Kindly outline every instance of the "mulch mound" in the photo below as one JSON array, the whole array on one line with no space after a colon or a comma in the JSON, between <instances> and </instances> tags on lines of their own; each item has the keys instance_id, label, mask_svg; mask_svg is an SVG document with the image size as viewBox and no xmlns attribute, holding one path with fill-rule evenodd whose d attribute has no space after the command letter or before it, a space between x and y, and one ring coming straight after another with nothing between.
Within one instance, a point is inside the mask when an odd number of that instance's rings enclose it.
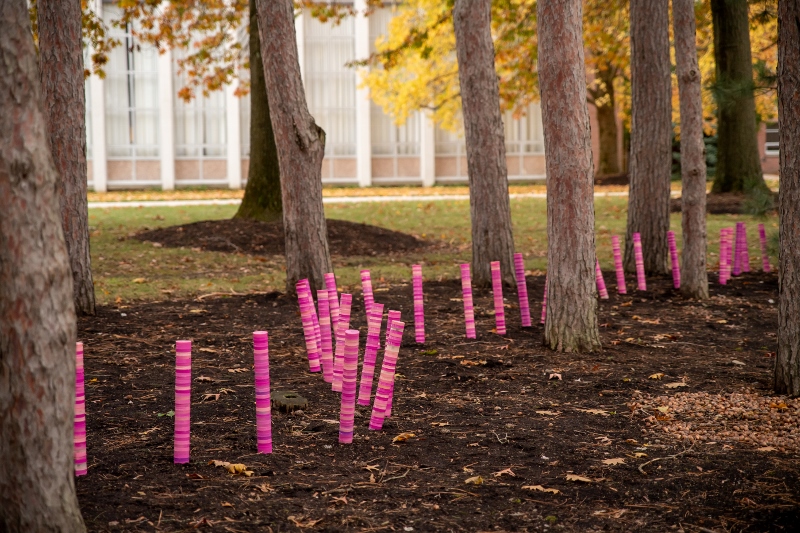
<instances>
[{"instance_id":1,"label":"mulch mound","mask_svg":"<svg viewBox=\"0 0 800 533\"><path fill-rule=\"evenodd\" d=\"M167 247L199 248L206 251L232 252L256 255L283 255L285 245L283 223L279 221L270 223L246 219L234 218L229 219L206 221L143 231L133 236L138 240L157 243ZM403 233L375 226L342 220L326 219L330 252L335 255L348 256L381 255L412 252L431 247L434 243Z\"/></svg>"},{"instance_id":2,"label":"mulch mound","mask_svg":"<svg viewBox=\"0 0 800 533\"><path fill-rule=\"evenodd\" d=\"M744 206L748 199L747 195L740 193L708 193L706 201L706 212L712 214L742 214ZM681 212L681 197L670 199L670 211L674 213Z\"/></svg>"},{"instance_id":3,"label":"mulch mound","mask_svg":"<svg viewBox=\"0 0 800 533\"><path fill-rule=\"evenodd\" d=\"M600 174L595 176L594 183L596 185L629 185L629 173L621 173L619 174Z\"/></svg>"}]
</instances>

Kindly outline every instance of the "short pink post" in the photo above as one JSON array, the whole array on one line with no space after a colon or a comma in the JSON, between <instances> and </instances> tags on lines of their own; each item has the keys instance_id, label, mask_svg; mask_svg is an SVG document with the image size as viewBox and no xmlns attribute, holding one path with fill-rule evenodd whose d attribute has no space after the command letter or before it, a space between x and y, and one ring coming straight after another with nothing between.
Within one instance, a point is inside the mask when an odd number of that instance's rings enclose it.
<instances>
[{"instance_id":1,"label":"short pink post","mask_svg":"<svg viewBox=\"0 0 800 533\"><path fill-rule=\"evenodd\" d=\"M545 325L546 315L547 304L548 290L548 283L549 279L546 275L545 284L541 313L540 323Z\"/></svg>"},{"instance_id":2,"label":"short pink post","mask_svg":"<svg viewBox=\"0 0 800 533\"><path fill-rule=\"evenodd\" d=\"M368 330L361 377L358 401L359 405L370 405L372 387L374 379L375 366L377 355L380 345L380 337L384 305L379 303L373 303L368 313Z\"/></svg>"},{"instance_id":3,"label":"short pink post","mask_svg":"<svg viewBox=\"0 0 800 533\"><path fill-rule=\"evenodd\" d=\"M422 269L420 264L412 265L412 273L413 295L414 309L415 339L418 344L424 344L425 340L424 311L423 284Z\"/></svg>"},{"instance_id":4,"label":"short pink post","mask_svg":"<svg viewBox=\"0 0 800 533\"><path fill-rule=\"evenodd\" d=\"M641 291L647 291L643 260L642 246L640 233L633 233L633 240L635 263L637 274L637 289Z\"/></svg>"},{"instance_id":5,"label":"short pink post","mask_svg":"<svg viewBox=\"0 0 800 533\"><path fill-rule=\"evenodd\" d=\"M599 260L596 259L596 266L595 270L596 278L596 283L600 299L608 299L609 297L608 293L602 272L599 264Z\"/></svg>"},{"instance_id":6,"label":"short pink post","mask_svg":"<svg viewBox=\"0 0 800 533\"><path fill-rule=\"evenodd\" d=\"M333 349L331 335L331 324L328 293L327 290L318 290L319 319L320 333L320 356L323 373L323 378L325 382L332 383L334 374Z\"/></svg>"},{"instance_id":7,"label":"short pink post","mask_svg":"<svg viewBox=\"0 0 800 533\"><path fill-rule=\"evenodd\" d=\"M334 273L326 273L324 277L326 288L328 292L329 306L329 310L330 314L332 331L335 333L338 324L339 316L339 302L338 291Z\"/></svg>"},{"instance_id":8,"label":"short pink post","mask_svg":"<svg viewBox=\"0 0 800 533\"><path fill-rule=\"evenodd\" d=\"M388 346L389 335L392 325L394 321L400 320L401 316L401 311L391 310L388 312L387 321L386 336L385 340L384 349ZM391 392L388 399L387 406L384 412L384 417L388 419L391 415L392 409L392 403L394 387L394 382L392 382L391 388Z\"/></svg>"},{"instance_id":9,"label":"short pink post","mask_svg":"<svg viewBox=\"0 0 800 533\"><path fill-rule=\"evenodd\" d=\"M763 223L759 223L759 233L761 249L762 261L762 267L763 271L769 273L771 270L769 260L765 227Z\"/></svg>"},{"instance_id":10,"label":"short pink post","mask_svg":"<svg viewBox=\"0 0 800 533\"><path fill-rule=\"evenodd\" d=\"M673 285L675 289L679 289L681 284L681 279L679 259L677 248L676 239L674 231L668 231L667 233L671 262L673 281Z\"/></svg>"},{"instance_id":11,"label":"short pink post","mask_svg":"<svg viewBox=\"0 0 800 533\"><path fill-rule=\"evenodd\" d=\"M372 285L370 271L368 270L361 270L360 273L362 288L362 292L364 301L365 309L365 313L369 313L369 311L374 302L374 298Z\"/></svg>"},{"instance_id":12,"label":"short pink post","mask_svg":"<svg viewBox=\"0 0 800 533\"><path fill-rule=\"evenodd\" d=\"M342 392L342 383L344 359L345 339L345 332L349 329L352 300L352 294L343 293L341 297L340 313L338 325L336 329L336 344L334 362L334 372L332 386L332 390L338 392Z\"/></svg>"},{"instance_id":13,"label":"short pink post","mask_svg":"<svg viewBox=\"0 0 800 533\"><path fill-rule=\"evenodd\" d=\"M266 331L253 332L255 383L256 418L257 434L257 452L267 454L272 453L271 401L270 392L268 335Z\"/></svg>"},{"instance_id":14,"label":"short pink post","mask_svg":"<svg viewBox=\"0 0 800 533\"><path fill-rule=\"evenodd\" d=\"M742 272L741 268L743 243L742 238L742 223L737 221L735 228L735 244L733 262L733 269L732 276L739 276Z\"/></svg>"},{"instance_id":15,"label":"short pink post","mask_svg":"<svg viewBox=\"0 0 800 533\"><path fill-rule=\"evenodd\" d=\"M76 349L75 403L74 424L74 472L76 476L82 476L87 474L86 422L85 401L84 351L82 342L76 342Z\"/></svg>"},{"instance_id":16,"label":"short pink post","mask_svg":"<svg viewBox=\"0 0 800 533\"><path fill-rule=\"evenodd\" d=\"M749 249L746 225L743 221L742 224L742 252L741 259L742 265L741 265L743 273L750 273L750 268Z\"/></svg>"},{"instance_id":17,"label":"short pink post","mask_svg":"<svg viewBox=\"0 0 800 533\"><path fill-rule=\"evenodd\" d=\"M474 339L476 336L473 300L471 283L470 264L460 264L462 287L462 294L465 316L466 338Z\"/></svg>"},{"instance_id":18,"label":"short pink post","mask_svg":"<svg viewBox=\"0 0 800 533\"><path fill-rule=\"evenodd\" d=\"M391 329L388 334L388 341L383 360L382 368L380 373L377 390L370 421L369 430L381 430L385 417L385 412L392 393L398 355L404 327L404 323L398 319L392 322Z\"/></svg>"},{"instance_id":19,"label":"short pink post","mask_svg":"<svg viewBox=\"0 0 800 533\"><path fill-rule=\"evenodd\" d=\"M611 237L614 262L616 274L618 294L627 294L626 285L621 252L620 247L620 241L618 236L615 235Z\"/></svg>"},{"instance_id":20,"label":"short pink post","mask_svg":"<svg viewBox=\"0 0 800 533\"><path fill-rule=\"evenodd\" d=\"M354 431L354 420L356 397L356 389L359 343L359 333L357 330L347 329L344 334L344 345L342 385L342 392L340 408L340 419L339 442L343 444L347 444L352 443Z\"/></svg>"},{"instance_id":21,"label":"short pink post","mask_svg":"<svg viewBox=\"0 0 800 533\"><path fill-rule=\"evenodd\" d=\"M492 280L493 295L496 324L496 331L498 335L506 335L506 329L502 288L502 280L500 266L500 262L495 261L490 263L490 268Z\"/></svg>"},{"instance_id":22,"label":"short pink post","mask_svg":"<svg viewBox=\"0 0 800 533\"><path fill-rule=\"evenodd\" d=\"M514 256L515 276L517 286L522 327L529 327L532 325L525 274L523 253L515 253Z\"/></svg>"},{"instance_id":23,"label":"short pink post","mask_svg":"<svg viewBox=\"0 0 800 533\"><path fill-rule=\"evenodd\" d=\"M720 228L719 251L719 283L723 285L727 284L726 273L727 251L727 228Z\"/></svg>"},{"instance_id":24,"label":"short pink post","mask_svg":"<svg viewBox=\"0 0 800 533\"><path fill-rule=\"evenodd\" d=\"M190 416L191 394L191 340L179 340L176 344L176 367L174 425L174 463L179 464L188 463L190 456Z\"/></svg>"},{"instance_id":25,"label":"short pink post","mask_svg":"<svg viewBox=\"0 0 800 533\"><path fill-rule=\"evenodd\" d=\"M318 372L321 370L320 361L319 347L317 343L315 327L312 317L314 313L314 306L308 286L308 279L297 281L296 288L300 310L301 320L303 327L310 372Z\"/></svg>"}]
</instances>

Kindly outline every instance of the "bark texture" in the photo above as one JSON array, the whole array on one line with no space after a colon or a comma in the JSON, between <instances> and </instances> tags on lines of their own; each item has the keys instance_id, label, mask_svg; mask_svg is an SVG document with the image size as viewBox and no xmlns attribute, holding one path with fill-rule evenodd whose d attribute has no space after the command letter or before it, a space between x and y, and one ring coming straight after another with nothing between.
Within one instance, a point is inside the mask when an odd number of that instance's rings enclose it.
<instances>
[{"instance_id":1,"label":"bark texture","mask_svg":"<svg viewBox=\"0 0 800 533\"><path fill-rule=\"evenodd\" d=\"M76 320L72 295L72 283L65 240L59 217L58 175L50 153L47 128L41 108L41 90L27 6L24 0L0 1L0 436L0 532L77 532L85 530L76 498L73 473L73 417L74 413Z\"/></svg>"},{"instance_id":2,"label":"bark texture","mask_svg":"<svg viewBox=\"0 0 800 533\"><path fill-rule=\"evenodd\" d=\"M276 142L281 180L287 270L286 291L294 294L296 281L307 277L312 286L318 289L324 288L324 274L333 271L330 255L322 199L321 165L324 155L325 135L308 111L299 65L294 20L294 6L292 0L256 0L259 21L260 45L270 112L270 118Z\"/></svg>"},{"instance_id":3,"label":"bark texture","mask_svg":"<svg viewBox=\"0 0 800 533\"><path fill-rule=\"evenodd\" d=\"M280 219L282 214L280 171L276 146L270 116L260 45L257 14L255 0L249 0L250 14L249 37L251 106L250 137L251 144L247 185L243 198L235 218L247 218L269 222Z\"/></svg>"},{"instance_id":4,"label":"bark texture","mask_svg":"<svg viewBox=\"0 0 800 533\"><path fill-rule=\"evenodd\" d=\"M73 280L74 298L77 313L95 315L95 297L91 266L88 218L84 69L81 34L82 21L81 2L77 0L38 0L38 15L40 75L44 116L47 121L51 153L59 175L58 186L62 226L65 236Z\"/></svg>"},{"instance_id":5,"label":"bark texture","mask_svg":"<svg viewBox=\"0 0 800 533\"><path fill-rule=\"evenodd\" d=\"M758 151L752 58L751 54L748 11L748 0L710 0L714 38L714 54L716 69L715 95L718 107L718 157L713 188L714 192L749 191L756 188L766 189Z\"/></svg>"},{"instance_id":6,"label":"bark texture","mask_svg":"<svg viewBox=\"0 0 800 533\"><path fill-rule=\"evenodd\" d=\"M505 140L491 31L491 0L456 0L453 14L468 165L473 256L472 265L473 282L479 286L491 286L490 262L500 261L503 280L506 285L515 285L513 260L514 246L511 221L505 149Z\"/></svg>"},{"instance_id":7,"label":"bark texture","mask_svg":"<svg viewBox=\"0 0 800 533\"><path fill-rule=\"evenodd\" d=\"M779 394L785 394L795 397L800 395L800 154L797 149L800 144L800 6L796 0L778 0L778 83L780 170L779 210L780 215L779 299L778 332L778 347L774 377L774 389Z\"/></svg>"},{"instance_id":8,"label":"bark texture","mask_svg":"<svg viewBox=\"0 0 800 533\"><path fill-rule=\"evenodd\" d=\"M587 106L582 28L582 0L539 0L537 7L539 26L539 74L547 172L548 256L548 292L544 342L553 350L569 352L592 351L600 347L596 309L593 168L589 114Z\"/></svg>"},{"instance_id":9,"label":"bark texture","mask_svg":"<svg viewBox=\"0 0 800 533\"><path fill-rule=\"evenodd\" d=\"M649 274L669 274L667 231L669 227L669 209L672 154L671 143L671 86L669 27L669 3L664 0L634 0L630 5L631 28L631 67L632 113L630 159L630 185L625 253L625 270L635 272L632 236L636 231L641 234L645 272Z\"/></svg>"},{"instance_id":10,"label":"bark texture","mask_svg":"<svg viewBox=\"0 0 800 533\"><path fill-rule=\"evenodd\" d=\"M682 223L683 245L681 277L681 291L685 296L700 299L708 298L708 277L706 269L707 236L706 231L706 175L705 146L703 138L701 84L701 79L696 46L696 26L693 0L672 0L673 12L673 30L679 91L681 128L680 139L682 186Z\"/></svg>"},{"instance_id":11,"label":"bark texture","mask_svg":"<svg viewBox=\"0 0 800 533\"><path fill-rule=\"evenodd\" d=\"M595 106L597 113L599 144L599 166L597 174L602 175L614 175L620 173L620 169L617 145L617 139L618 131L615 104L615 95L613 83L615 74L612 69L607 68L597 71L597 86L589 89L590 102Z\"/></svg>"}]
</instances>

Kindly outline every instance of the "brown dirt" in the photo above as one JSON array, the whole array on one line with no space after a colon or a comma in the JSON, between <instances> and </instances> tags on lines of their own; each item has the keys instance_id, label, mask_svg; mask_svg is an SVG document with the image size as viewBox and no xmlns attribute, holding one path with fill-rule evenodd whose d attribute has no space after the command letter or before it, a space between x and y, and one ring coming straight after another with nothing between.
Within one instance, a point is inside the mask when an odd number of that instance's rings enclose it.
<instances>
[{"instance_id":1,"label":"brown dirt","mask_svg":"<svg viewBox=\"0 0 800 533\"><path fill-rule=\"evenodd\" d=\"M617 174L595 175L594 185L629 185L629 177L628 173L619 173L621 174Z\"/></svg>"},{"instance_id":2,"label":"brown dirt","mask_svg":"<svg viewBox=\"0 0 800 533\"><path fill-rule=\"evenodd\" d=\"M233 252L257 255L282 255L284 251L284 233L282 221L267 223L246 219L235 218L219 220L198 222L190 224L147 230L136 234L135 238L142 241L159 243L167 247L199 248L203 250L225 252ZM432 247L434 243L422 240L414 236L370 225L335 219L327 219L328 238L331 253L335 255L351 256L378 255L416 251Z\"/></svg>"},{"instance_id":3,"label":"brown dirt","mask_svg":"<svg viewBox=\"0 0 800 533\"><path fill-rule=\"evenodd\" d=\"M747 199L746 195L739 193L709 193L707 196L707 213L714 214L741 214L743 211L743 205ZM670 203L670 209L672 213L681 212L681 197L676 198L671 198Z\"/></svg>"},{"instance_id":4,"label":"brown dirt","mask_svg":"<svg viewBox=\"0 0 800 533\"><path fill-rule=\"evenodd\" d=\"M520 329L515 292L507 293L507 336L494 334L491 293L476 289L477 340L465 340L459 282L425 283L428 343L417 346L409 319L400 356L394 413L382 432L369 432L367 408L357 409L355 443L338 445L338 397L307 365L296 301L277 293L99 309L97 317L80 319L80 339L85 342L89 475L76 480L83 514L91 531L390 531L795 531L800 502L800 454L797 448L760 452L752 442L681 439L667 428L686 413L657 411L670 397L683 402L688 392L707 399L738 392L769 397L775 341L777 276L747 273L724 287L714 284L707 302L687 301L674 292L668 279L648 279L649 291L599 302L602 353L560 355L541 348L541 326ZM269 329L272 391L295 390L311 403L303 414L273 414L274 454L255 455L251 331ZM165 415L174 405L174 340L193 339L192 463L179 466L172 464L172 419ZM409 317L412 307L410 285L376 285L376 299ZM214 459L246 464L256 475L236 476L207 464ZM533 317L537 319L544 278L528 278ZM360 294L356 292L352 325L366 332ZM416 434L408 442L391 443L402 431ZM791 401L779 416L799 416ZM588 482L567 480L569 475L583 476ZM603 464L608 459L623 459L622 464ZM480 475L480 485L465 483ZM531 486L560 491L542 493Z\"/></svg>"}]
</instances>

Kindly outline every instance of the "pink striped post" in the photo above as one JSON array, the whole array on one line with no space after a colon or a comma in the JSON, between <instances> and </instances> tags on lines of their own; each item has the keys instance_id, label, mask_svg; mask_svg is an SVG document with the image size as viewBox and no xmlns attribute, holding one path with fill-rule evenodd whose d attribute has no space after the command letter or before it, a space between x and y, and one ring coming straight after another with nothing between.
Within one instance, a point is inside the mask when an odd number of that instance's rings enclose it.
<instances>
[{"instance_id":1,"label":"pink striped post","mask_svg":"<svg viewBox=\"0 0 800 533\"><path fill-rule=\"evenodd\" d=\"M425 340L424 311L423 284L422 269L420 264L412 265L413 300L414 304L415 341L419 344L424 344Z\"/></svg>"},{"instance_id":2,"label":"pink striped post","mask_svg":"<svg viewBox=\"0 0 800 533\"><path fill-rule=\"evenodd\" d=\"M720 228L719 253L719 283L723 285L727 284L726 272L727 254L727 228Z\"/></svg>"},{"instance_id":3,"label":"pink striped post","mask_svg":"<svg viewBox=\"0 0 800 533\"><path fill-rule=\"evenodd\" d=\"M334 273L326 273L324 277L326 288L328 292L329 305L329 309L331 320L331 327L335 335L338 324L340 311L339 310L339 302L338 291Z\"/></svg>"},{"instance_id":4,"label":"pink striped post","mask_svg":"<svg viewBox=\"0 0 800 533\"><path fill-rule=\"evenodd\" d=\"M502 288L502 280L500 266L500 262L494 261L490 263L494 304L495 317L496 321L496 331L498 335L506 335L506 329Z\"/></svg>"},{"instance_id":5,"label":"pink striped post","mask_svg":"<svg viewBox=\"0 0 800 533\"><path fill-rule=\"evenodd\" d=\"M331 335L331 323L329 305L328 290L318 290L319 319L320 333L320 357L324 382L333 383L334 370L333 349Z\"/></svg>"},{"instance_id":6,"label":"pink striped post","mask_svg":"<svg viewBox=\"0 0 800 533\"><path fill-rule=\"evenodd\" d=\"M320 361L319 347L317 343L315 327L312 317L314 313L313 304L308 286L308 279L297 281L296 287L306 346L310 372L318 372L321 370Z\"/></svg>"},{"instance_id":7,"label":"pink striped post","mask_svg":"<svg viewBox=\"0 0 800 533\"><path fill-rule=\"evenodd\" d=\"M599 264L599 260L596 259L596 266L595 270L596 278L596 283L600 299L608 299L609 297L608 293L602 272Z\"/></svg>"},{"instance_id":8,"label":"pink striped post","mask_svg":"<svg viewBox=\"0 0 800 533\"><path fill-rule=\"evenodd\" d=\"M340 312L338 326L336 329L336 344L334 362L334 372L332 386L332 390L338 392L342 392L342 383L344 359L345 341L345 332L349 329L352 300L352 294L343 293L341 297Z\"/></svg>"},{"instance_id":9,"label":"pink striped post","mask_svg":"<svg viewBox=\"0 0 800 533\"><path fill-rule=\"evenodd\" d=\"M771 270L768 253L766 233L764 224L760 222L759 226L759 233L761 249L762 261L762 268L764 272L769 273Z\"/></svg>"},{"instance_id":10,"label":"pink striped post","mask_svg":"<svg viewBox=\"0 0 800 533\"><path fill-rule=\"evenodd\" d=\"M383 317L383 311L384 305L376 302L372 305L368 314L368 330L361 377L358 402L359 405L369 405L370 403L377 353L380 347L380 336Z\"/></svg>"},{"instance_id":11,"label":"pink striped post","mask_svg":"<svg viewBox=\"0 0 800 533\"><path fill-rule=\"evenodd\" d=\"M361 270L360 273L365 310L365 313L368 314L370 309L374 302L373 289L371 279L371 275L369 270Z\"/></svg>"},{"instance_id":12,"label":"pink striped post","mask_svg":"<svg viewBox=\"0 0 800 533\"><path fill-rule=\"evenodd\" d=\"M307 279L304 280L304 288L308 296L309 308L311 315L313 330L313 338L317 349L317 353L321 355L321 345L320 328L316 306L314 302L313 293L311 289L310 284Z\"/></svg>"},{"instance_id":13,"label":"pink striped post","mask_svg":"<svg viewBox=\"0 0 800 533\"><path fill-rule=\"evenodd\" d=\"M515 253L514 257L515 275L517 286L522 327L531 327L532 323L525 274L523 253Z\"/></svg>"},{"instance_id":14,"label":"pink striped post","mask_svg":"<svg viewBox=\"0 0 800 533\"><path fill-rule=\"evenodd\" d=\"M174 425L174 464L181 464L188 463L190 456L190 416L191 394L191 340L179 340L176 344L176 367Z\"/></svg>"},{"instance_id":15,"label":"pink striped post","mask_svg":"<svg viewBox=\"0 0 800 533\"><path fill-rule=\"evenodd\" d=\"M548 285L549 277L546 275L544 292L542 305L540 323L545 325L546 315L547 303L548 289Z\"/></svg>"},{"instance_id":16,"label":"pink striped post","mask_svg":"<svg viewBox=\"0 0 800 533\"><path fill-rule=\"evenodd\" d=\"M668 231L667 234L670 254L673 280L673 285L675 289L679 289L681 284L681 277L679 259L676 241L675 232L673 231Z\"/></svg>"},{"instance_id":17,"label":"pink striped post","mask_svg":"<svg viewBox=\"0 0 800 533\"><path fill-rule=\"evenodd\" d=\"M742 238L742 223L737 221L735 228L735 238L733 263L733 267L732 276L739 276L741 273L742 249L743 245Z\"/></svg>"},{"instance_id":18,"label":"pink striped post","mask_svg":"<svg viewBox=\"0 0 800 533\"><path fill-rule=\"evenodd\" d=\"M392 325L394 321L400 320L401 316L401 312L394 310L389 310L387 318L387 322L386 335L384 349L388 346L389 337L389 333L392 328ZM392 409L392 402L394 387L394 382L392 382L391 388L391 392L388 399L387 406L384 412L384 417L388 419L391 415Z\"/></svg>"},{"instance_id":19,"label":"pink striped post","mask_svg":"<svg viewBox=\"0 0 800 533\"><path fill-rule=\"evenodd\" d=\"M742 273L750 273L750 268L749 249L747 231L746 227L746 223L742 222L742 253L741 258L742 266Z\"/></svg>"},{"instance_id":20,"label":"pink striped post","mask_svg":"<svg viewBox=\"0 0 800 533\"><path fill-rule=\"evenodd\" d=\"M340 418L339 443L346 444L352 443L354 431L354 420L356 397L356 390L359 342L359 333L357 330L347 329L344 334L344 345L342 387L342 391L340 409Z\"/></svg>"},{"instance_id":21,"label":"pink striped post","mask_svg":"<svg viewBox=\"0 0 800 533\"><path fill-rule=\"evenodd\" d=\"M76 476L83 476L87 474L86 422L85 401L85 383L84 360L84 350L82 342L76 342L76 349L75 403L74 422L74 472Z\"/></svg>"},{"instance_id":22,"label":"pink striped post","mask_svg":"<svg viewBox=\"0 0 800 533\"><path fill-rule=\"evenodd\" d=\"M635 263L637 274L637 289L641 291L645 291L647 290L643 259L641 238L640 233L633 233L633 243L634 247Z\"/></svg>"},{"instance_id":23,"label":"pink striped post","mask_svg":"<svg viewBox=\"0 0 800 533\"><path fill-rule=\"evenodd\" d=\"M256 416L257 436L257 452L268 454L272 452L271 398L270 393L269 360L268 337L267 331L257 331L253 333L255 381Z\"/></svg>"},{"instance_id":24,"label":"pink striped post","mask_svg":"<svg viewBox=\"0 0 800 533\"><path fill-rule=\"evenodd\" d=\"M388 336L388 340L384 356L374 403L370 421L369 429L374 431L382 429L388 403L392 395L397 360L404 327L404 323L399 320L393 320Z\"/></svg>"},{"instance_id":25,"label":"pink striped post","mask_svg":"<svg viewBox=\"0 0 800 533\"><path fill-rule=\"evenodd\" d=\"M476 334L473 302L471 282L470 265L467 263L460 265L462 286L462 294L465 318L466 338L476 339Z\"/></svg>"},{"instance_id":26,"label":"pink striped post","mask_svg":"<svg viewBox=\"0 0 800 533\"><path fill-rule=\"evenodd\" d=\"M734 260L733 261L734 253L734 227L730 227L726 229L727 238L726 257L726 279L729 280L731 279L732 271Z\"/></svg>"},{"instance_id":27,"label":"pink striped post","mask_svg":"<svg viewBox=\"0 0 800 533\"><path fill-rule=\"evenodd\" d=\"M612 246L617 283L618 294L627 294L625 278L620 247L620 241L618 236L615 235L611 237L612 241Z\"/></svg>"}]
</instances>

